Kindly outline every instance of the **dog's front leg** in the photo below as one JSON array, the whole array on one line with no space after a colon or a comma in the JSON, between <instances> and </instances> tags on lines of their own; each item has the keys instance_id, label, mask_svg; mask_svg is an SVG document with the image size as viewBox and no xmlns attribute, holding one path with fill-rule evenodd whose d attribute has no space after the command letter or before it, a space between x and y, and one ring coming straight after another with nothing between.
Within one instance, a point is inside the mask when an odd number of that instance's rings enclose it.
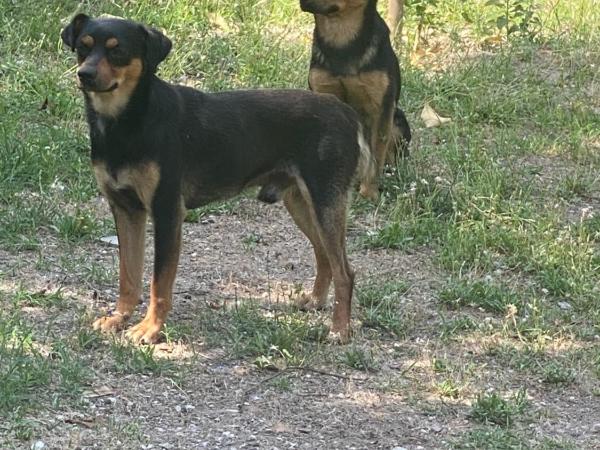
<instances>
[{"instance_id":1,"label":"dog's front leg","mask_svg":"<svg viewBox=\"0 0 600 450\"><path fill-rule=\"evenodd\" d=\"M119 296L115 311L111 314L95 321L93 327L103 331L117 331L122 329L140 301L142 290L142 283L145 235L145 228L147 217L146 211L142 209L124 209L115 204L111 204L111 208L115 221L119 243L119 265L120 269L119 280Z\"/></svg>"},{"instance_id":2,"label":"dog's front leg","mask_svg":"<svg viewBox=\"0 0 600 450\"><path fill-rule=\"evenodd\" d=\"M163 325L172 305L172 291L177 269L181 244L181 231L183 219L184 209L180 201L172 198L161 198L160 193L153 204L153 217L155 236L155 251L154 270L151 282L151 290L150 303L145 317L141 322L130 329L127 334L134 342L155 343L158 339Z\"/></svg>"}]
</instances>

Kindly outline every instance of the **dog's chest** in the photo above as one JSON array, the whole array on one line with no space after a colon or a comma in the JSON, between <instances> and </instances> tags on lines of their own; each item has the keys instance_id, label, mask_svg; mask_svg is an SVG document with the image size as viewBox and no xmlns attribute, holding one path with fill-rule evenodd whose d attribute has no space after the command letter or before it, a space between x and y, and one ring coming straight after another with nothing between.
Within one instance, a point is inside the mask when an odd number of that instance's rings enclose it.
<instances>
[{"instance_id":1,"label":"dog's chest","mask_svg":"<svg viewBox=\"0 0 600 450\"><path fill-rule=\"evenodd\" d=\"M383 71L372 71L350 76L336 76L325 70L321 69L311 69L309 76L311 88L316 92L333 94L341 100L347 103L361 114L372 115L376 114L381 110L383 102L389 87L389 76Z\"/></svg>"},{"instance_id":2,"label":"dog's chest","mask_svg":"<svg viewBox=\"0 0 600 450\"><path fill-rule=\"evenodd\" d=\"M151 209L152 200L160 180L160 167L154 162L147 162L136 164L132 166L125 166L115 170L111 170L105 162L98 162L93 164L94 171L97 182L100 189L109 199L117 200L123 193L134 194L139 203L147 210Z\"/></svg>"}]
</instances>

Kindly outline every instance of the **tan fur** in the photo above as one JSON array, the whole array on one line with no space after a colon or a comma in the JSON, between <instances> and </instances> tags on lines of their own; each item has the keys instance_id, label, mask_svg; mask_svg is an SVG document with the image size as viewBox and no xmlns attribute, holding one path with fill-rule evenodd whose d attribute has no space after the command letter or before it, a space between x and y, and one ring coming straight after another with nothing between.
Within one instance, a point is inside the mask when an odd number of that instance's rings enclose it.
<instances>
[{"instance_id":1,"label":"tan fur","mask_svg":"<svg viewBox=\"0 0 600 450\"><path fill-rule=\"evenodd\" d=\"M352 291L354 275L349 265L345 251L344 244L346 236L346 208L347 202L346 193L340 194L345 197L333 202L332 206L324 211L322 217L317 217L310 193L304 181L298 177L295 185L286 191L284 197L284 204L297 225L312 243L315 255L317 274L311 295L303 295L298 301L298 306L303 309L319 309L325 307L330 284L333 279L335 289L331 336L343 343L349 342L351 330L350 325Z\"/></svg>"},{"instance_id":2,"label":"tan fur","mask_svg":"<svg viewBox=\"0 0 600 450\"><path fill-rule=\"evenodd\" d=\"M117 47L119 43L117 39L113 37L108 39L107 40L105 43L105 48L110 49Z\"/></svg>"},{"instance_id":3,"label":"tan fur","mask_svg":"<svg viewBox=\"0 0 600 450\"><path fill-rule=\"evenodd\" d=\"M317 14L315 17L317 26L320 31L320 35L328 45L335 47L342 47L358 35L362 22L363 14L367 1L365 0L323 0L321 3L327 6L337 5L339 9L337 12L326 16Z\"/></svg>"},{"instance_id":4,"label":"tan fur","mask_svg":"<svg viewBox=\"0 0 600 450\"><path fill-rule=\"evenodd\" d=\"M345 102L346 93L342 82L342 78L331 75L331 73L325 70L316 68L309 71L309 83L312 90L321 93L326 93L334 95L341 100Z\"/></svg>"},{"instance_id":5,"label":"tan fur","mask_svg":"<svg viewBox=\"0 0 600 450\"><path fill-rule=\"evenodd\" d=\"M174 229L176 230L176 236L166 266L158 273L154 273L151 283L149 307L143 320L128 331L127 334L134 342L155 342L166 320L168 314L172 307L172 292L177 270L181 245L181 224L183 220L185 209L182 202Z\"/></svg>"},{"instance_id":6,"label":"tan fur","mask_svg":"<svg viewBox=\"0 0 600 450\"><path fill-rule=\"evenodd\" d=\"M94 47L95 41L93 37L89 35L86 35L81 38L81 40L82 44L87 47L90 48Z\"/></svg>"},{"instance_id":7,"label":"tan fur","mask_svg":"<svg viewBox=\"0 0 600 450\"><path fill-rule=\"evenodd\" d=\"M370 180L375 178L377 174L377 167L376 162L371 151L371 147L368 140L369 137L365 135L364 127L360 125L357 138L360 150L357 171L357 176L359 180Z\"/></svg>"},{"instance_id":8,"label":"tan fur","mask_svg":"<svg viewBox=\"0 0 600 450\"><path fill-rule=\"evenodd\" d=\"M156 162L149 162L121 169L113 176L108 170L104 163L98 163L94 165L94 170L97 182L101 190L105 193L122 189L133 189L144 206L147 211L151 211L152 200L160 179L160 168Z\"/></svg>"},{"instance_id":9,"label":"tan fur","mask_svg":"<svg viewBox=\"0 0 600 450\"><path fill-rule=\"evenodd\" d=\"M377 163L378 172L369 171L367 178L362 178L361 189L361 195L375 199L377 195L376 176L383 169L388 153L392 148L392 142L391 131L393 127L393 110L384 118L383 113L383 101L390 81L388 75L382 71L375 71L360 73L353 76L335 76L323 69L312 69L309 74L310 87L315 91L323 93L329 93L334 95L357 111L361 117L363 123L367 128L366 132L370 137L369 143L372 154Z\"/></svg>"},{"instance_id":10,"label":"tan fur","mask_svg":"<svg viewBox=\"0 0 600 450\"><path fill-rule=\"evenodd\" d=\"M145 229L147 217L146 211L126 211L114 205L113 209L119 242L119 296L116 307L116 312L110 316L102 317L94 322L94 328L105 331L113 329L122 329L141 300L145 239Z\"/></svg>"},{"instance_id":11,"label":"tan fur","mask_svg":"<svg viewBox=\"0 0 600 450\"><path fill-rule=\"evenodd\" d=\"M92 105L95 111L104 116L116 117L128 103L129 99L135 88L143 71L143 64L141 60L136 58L132 60L128 66L122 67L113 67L104 59L99 62L97 66L98 73L103 85L108 88L117 82L118 86L114 91L103 93L89 92Z\"/></svg>"}]
</instances>

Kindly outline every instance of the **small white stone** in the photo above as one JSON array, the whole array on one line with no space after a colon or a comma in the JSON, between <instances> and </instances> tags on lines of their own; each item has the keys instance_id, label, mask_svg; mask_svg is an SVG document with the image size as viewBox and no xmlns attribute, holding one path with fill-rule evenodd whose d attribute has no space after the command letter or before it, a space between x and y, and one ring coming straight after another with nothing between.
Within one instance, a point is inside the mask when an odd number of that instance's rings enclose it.
<instances>
[{"instance_id":1,"label":"small white stone","mask_svg":"<svg viewBox=\"0 0 600 450\"><path fill-rule=\"evenodd\" d=\"M100 238L100 241L112 247L117 247L119 246L118 237L116 236L106 236Z\"/></svg>"},{"instance_id":2,"label":"small white stone","mask_svg":"<svg viewBox=\"0 0 600 450\"><path fill-rule=\"evenodd\" d=\"M563 310L568 310L572 309L572 305L568 302L564 301L560 301L559 303L558 301L558 306Z\"/></svg>"},{"instance_id":3,"label":"small white stone","mask_svg":"<svg viewBox=\"0 0 600 450\"><path fill-rule=\"evenodd\" d=\"M45 443L43 441L39 440L37 441L36 441L31 445L31 449L34 450L42 450L47 448Z\"/></svg>"}]
</instances>

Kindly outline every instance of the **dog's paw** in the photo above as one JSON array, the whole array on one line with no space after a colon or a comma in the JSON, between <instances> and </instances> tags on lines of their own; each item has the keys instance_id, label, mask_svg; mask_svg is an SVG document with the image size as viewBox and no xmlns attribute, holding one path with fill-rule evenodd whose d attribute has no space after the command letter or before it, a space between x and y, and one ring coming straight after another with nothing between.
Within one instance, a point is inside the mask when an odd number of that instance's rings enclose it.
<instances>
[{"instance_id":1,"label":"dog's paw","mask_svg":"<svg viewBox=\"0 0 600 450\"><path fill-rule=\"evenodd\" d=\"M379 200L379 193L378 189L376 185L366 184L365 185L364 183L360 185L360 189L359 192L361 196L375 203Z\"/></svg>"},{"instance_id":2,"label":"dog's paw","mask_svg":"<svg viewBox=\"0 0 600 450\"><path fill-rule=\"evenodd\" d=\"M126 336L135 343L144 344L154 344L159 340L162 324L153 320L145 319L127 331Z\"/></svg>"},{"instance_id":3,"label":"dog's paw","mask_svg":"<svg viewBox=\"0 0 600 450\"><path fill-rule=\"evenodd\" d=\"M329 332L327 337L327 341L332 344L337 345L344 345L349 343L353 334L353 330L358 330L362 328L362 321L353 318L350 322L330 323L329 326Z\"/></svg>"},{"instance_id":4,"label":"dog's paw","mask_svg":"<svg viewBox=\"0 0 600 450\"><path fill-rule=\"evenodd\" d=\"M326 307L327 299L319 299L313 294L302 293L296 298L295 302L297 307L302 311L321 310Z\"/></svg>"},{"instance_id":5,"label":"dog's paw","mask_svg":"<svg viewBox=\"0 0 600 450\"><path fill-rule=\"evenodd\" d=\"M102 332L115 332L119 331L123 329L127 321L127 317L122 314L116 313L111 314L100 318L93 322L93 329L98 330Z\"/></svg>"},{"instance_id":6,"label":"dog's paw","mask_svg":"<svg viewBox=\"0 0 600 450\"><path fill-rule=\"evenodd\" d=\"M329 332L327 339L328 342L335 345L344 345L349 343L351 336L351 329L348 325L347 327L338 329L332 327Z\"/></svg>"}]
</instances>

